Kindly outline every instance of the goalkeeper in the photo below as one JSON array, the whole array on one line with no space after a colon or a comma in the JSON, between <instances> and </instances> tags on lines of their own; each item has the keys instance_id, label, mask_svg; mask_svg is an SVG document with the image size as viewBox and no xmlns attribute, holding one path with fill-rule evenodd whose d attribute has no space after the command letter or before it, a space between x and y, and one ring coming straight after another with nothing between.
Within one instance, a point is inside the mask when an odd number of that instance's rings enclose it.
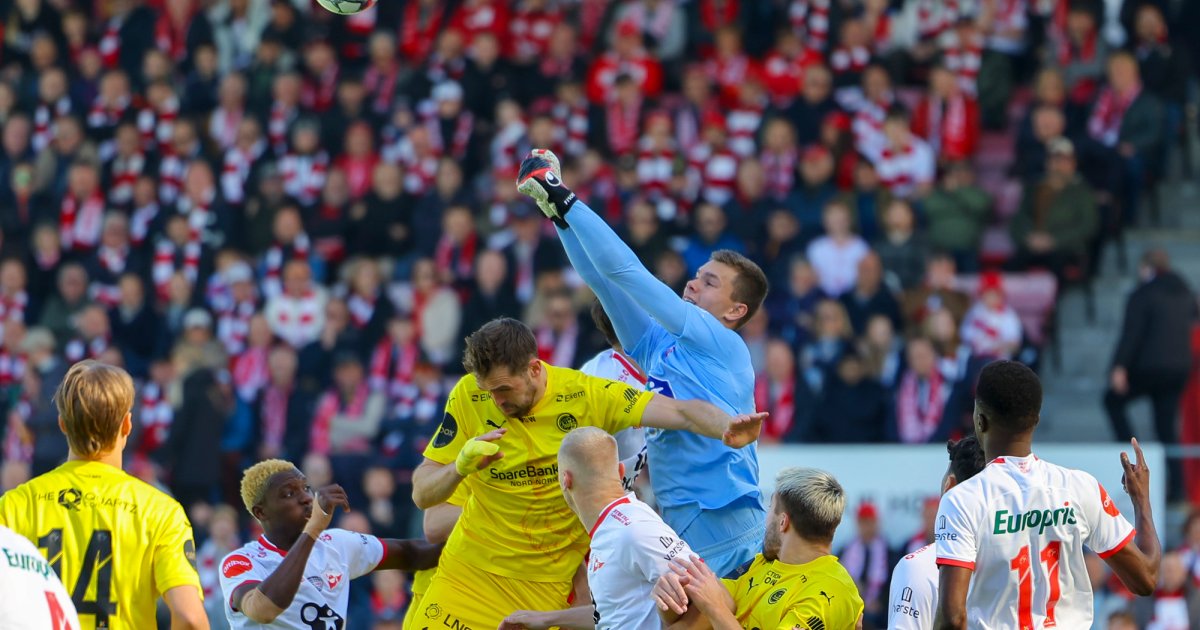
<instances>
[{"instance_id":1,"label":"goalkeeper","mask_svg":"<svg viewBox=\"0 0 1200 630\"><path fill-rule=\"evenodd\" d=\"M521 163L517 190L533 198L558 227L559 236L575 269L599 298L627 354L647 372L647 388L669 397L707 401L734 415L754 411L754 374L747 345L736 332L758 312L769 287L762 269L741 254L723 249L713 254L679 296L642 266L632 251L597 214L562 184L557 157L550 151L536 150ZM666 523L683 538L719 577L754 559L764 535L765 513L759 488L757 453L753 444L740 448L700 435L649 429L646 433L652 487Z\"/></svg>"},{"instance_id":2,"label":"goalkeeper","mask_svg":"<svg viewBox=\"0 0 1200 630\"><path fill-rule=\"evenodd\" d=\"M572 583L588 547L588 533L566 504L558 483L557 453L564 437L578 426L596 426L611 434L638 425L693 431L740 448L756 440L765 414L730 415L709 403L673 399L573 370L551 366L538 359L535 335L524 323L508 318L490 321L467 338L463 361L467 373L449 395L444 417L413 477L413 499L422 510L446 502L463 483L469 489L462 514L447 543L436 574L422 600L416 618L429 627L496 628L509 613L518 610L559 610L570 606Z\"/></svg>"}]
</instances>

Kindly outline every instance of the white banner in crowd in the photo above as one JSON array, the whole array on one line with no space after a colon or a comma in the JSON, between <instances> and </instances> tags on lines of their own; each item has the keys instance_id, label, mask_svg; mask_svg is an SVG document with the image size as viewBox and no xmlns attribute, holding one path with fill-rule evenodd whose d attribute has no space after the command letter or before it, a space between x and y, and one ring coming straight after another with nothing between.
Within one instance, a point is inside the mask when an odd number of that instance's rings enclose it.
<instances>
[{"instance_id":1,"label":"white banner in crowd","mask_svg":"<svg viewBox=\"0 0 1200 630\"><path fill-rule=\"evenodd\" d=\"M827 470L838 479L847 493L846 512L834 542L835 552L855 534L855 514L862 501L871 501L878 510L881 530L892 547L899 547L917 533L921 526L922 506L927 497L937 495L949 461L945 445L843 445L763 445L759 447L760 481L768 504L777 473L787 467L804 466ZM1118 454L1124 449L1133 460L1134 456L1129 444L1103 443L1099 444L1047 444L1036 447L1035 453L1041 458L1061 466L1083 470L1093 475L1103 484L1126 517L1133 522L1132 505L1121 486L1122 470ZM1162 533L1165 510L1165 461L1161 445L1143 443L1142 448L1151 471L1151 499L1157 527Z\"/></svg>"}]
</instances>

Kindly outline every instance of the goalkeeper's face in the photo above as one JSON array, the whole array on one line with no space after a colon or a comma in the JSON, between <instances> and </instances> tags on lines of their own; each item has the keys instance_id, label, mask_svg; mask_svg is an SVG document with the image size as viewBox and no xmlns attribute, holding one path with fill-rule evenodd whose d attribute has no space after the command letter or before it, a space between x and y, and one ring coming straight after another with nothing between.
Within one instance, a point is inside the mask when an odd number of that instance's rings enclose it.
<instances>
[{"instance_id":1,"label":"goalkeeper's face","mask_svg":"<svg viewBox=\"0 0 1200 630\"><path fill-rule=\"evenodd\" d=\"M695 304L728 326L745 315L746 305L733 301L734 284L737 278L737 270L723 263L710 260L699 268L694 278L687 282L681 298L685 301Z\"/></svg>"},{"instance_id":2,"label":"goalkeeper's face","mask_svg":"<svg viewBox=\"0 0 1200 630\"><path fill-rule=\"evenodd\" d=\"M495 367L486 375L475 375L479 388L490 393L494 402L506 417L517 419L528 415L538 400L537 375L533 372L541 370L540 362L534 360L531 367L514 372L506 367Z\"/></svg>"}]
</instances>

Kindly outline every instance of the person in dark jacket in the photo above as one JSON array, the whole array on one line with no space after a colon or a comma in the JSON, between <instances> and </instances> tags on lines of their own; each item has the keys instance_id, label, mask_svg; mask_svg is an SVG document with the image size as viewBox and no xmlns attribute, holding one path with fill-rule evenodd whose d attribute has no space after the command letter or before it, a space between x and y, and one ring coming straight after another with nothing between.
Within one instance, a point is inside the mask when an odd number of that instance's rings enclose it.
<instances>
[{"instance_id":1,"label":"person in dark jacket","mask_svg":"<svg viewBox=\"0 0 1200 630\"><path fill-rule=\"evenodd\" d=\"M855 286L852 290L845 293L839 298L846 310L856 336L860 336L865 333L868 320L875 315L886 315L896 329L902 325L899 304L883 281L883 266L878 254L870 252L859 263Z\"/></svg>"},{"instance_id":2,"label":"person in dark jacket","mask_svg":"<svg viewBox=\"0 0 1200 630\"><path fill-rule=\"evenodd\" d=\"M868 376L862 359L852 350L841 357L836 370L825 386L813 417L808 441L828 443L874 443L884 441L888 402L886 390L876 381Z\"/></svg>"},{"instance_id":3,"label":"person in dark jacket","mask_svg":"<svg viewBox=\"0 0 1200 630\"><path fill-rule=\"evenodd\" d=\"M503 317L521 317L522 307L516 296L510 279L508 258L502 253L494 250L485 250L476 258L475 273L475 285L464 306L459 337L464 338L492 319Z\"/></svg>"},{"instance_id":4,"label":"person in dark jacket","mask_svg":"<svg viewBox=\"0 0 1200 630\"><path fill-rule=\"evenodd\" d=\"M40 388L36 396L32 396L30 417L26 421L26 427L32 435L33 449L31 468L32 475L36 476L52 470L66 460L68 453L68 444L58 425L58 414L52 397L66 373L67 365L57 354L55 338L48 329L36 327L28 330L19 348L27 357L27 368L36 373Z\"/></svg>"},{"instance_id":5,"label":"person in dark jacket","mask_svg":"<svg viewBox=\"0 0 1200 630\"><path fill-rule=\"evenodd\" d=\"M1196 297L1184 279L1171 269L1167 252L1157 249L1144 254L1139 269L1141 282L1128 299L1121 334L1113 357L1109 386L1104 397L1104 405L1117 440L1128 441L1134 436L1125 409L1131 400L1145 396L1151 398L1156 433L1163 444L1176 444L1179 432L1177 418L1180 398L1188 377L1193 360L1189 342L1191 328L1198 316ZM1181 478L1178 459L1170 465L1169 498L1182 498Z\"/></svg>"},{"instance_id":6,"label":"person in dark jacket","mask_svg":"<svg viewBox=\"0 0 1200 630\"><path fill-rule=\"evenodd\" d=\"M172 492L182 505L189 507L198 502L213 503L218 499L222 460L217 454L221 452L221 438L233 410L232 391L215 370L202 367L191 372L183 381L182 403L174 418L166 447L172 466Z\"/></svg>"}]
</instances>

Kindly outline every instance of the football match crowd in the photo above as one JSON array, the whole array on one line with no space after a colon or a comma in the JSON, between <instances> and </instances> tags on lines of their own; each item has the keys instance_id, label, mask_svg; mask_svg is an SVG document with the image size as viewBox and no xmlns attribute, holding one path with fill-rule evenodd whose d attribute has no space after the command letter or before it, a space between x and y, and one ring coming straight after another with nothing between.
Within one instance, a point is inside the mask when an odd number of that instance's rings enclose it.
<instances>
[{"instance_id":1,"label":"football match crowd","mask_svg":"<svg viewBox=\"0 0 1200 630\"><path fill-rule=\"evenodd\" d=\"M496 317L516 317L531 326L541 361L575 369L612 344L589 313L594 297L538 205L517 191L518 170L531 149L554 149L564 181L677 296L719 249L741 253L760 266L771 286L763 306L738 332L750 351L755 408L766 413L760 443L942 443L971 434L975 380L992 360L1015 359L1037 368L1053 335L1043 319L1022 310L1013 288L1048 282L1050 305L1065 288L1089 283L1106 245L1153 214L1156 187L1180 142L1200 41L1176 26L1200 23L1200 2L1005 0L383 0L361 15L334 16L306 0L16 0L0 3L0 386L5 394L1 490L58 467L69 453L52 396L72 363L91 358L127 369L137 386L125 469L179 499L195 528L196 562L214 628L224 623L220 560L262 531L243 508L242 473L256 461L278 458L296 462L314 488L339 482L354 510L334 521L339 528L391 538L421 537L422 515L413 502L413 474L437 433L462 366L465 338ZM1187 600L1200 580L1200 518L1191 518L1179 552L1165 555L1157 600L1137 600L1091 555L1098 627L1144 627L1151 618L1186 618ZM889 549L873 504L849 505L842 525L858 533L840 554L866 604L866 627L885 627L890 574L897 558L933 542L934 496L923 527L904 549ZM389 570L359 579L345 628L398 628L409 598L405 575ZM1171 276L1166 258L1150 255L1142 263L1161 277ZM1114 419L1130 389L1113 387L1107 402ZM1178 440L1171 407L1160 440ZM644 477L638 491L653 505Z\"/></svg>"}]
</instances>

